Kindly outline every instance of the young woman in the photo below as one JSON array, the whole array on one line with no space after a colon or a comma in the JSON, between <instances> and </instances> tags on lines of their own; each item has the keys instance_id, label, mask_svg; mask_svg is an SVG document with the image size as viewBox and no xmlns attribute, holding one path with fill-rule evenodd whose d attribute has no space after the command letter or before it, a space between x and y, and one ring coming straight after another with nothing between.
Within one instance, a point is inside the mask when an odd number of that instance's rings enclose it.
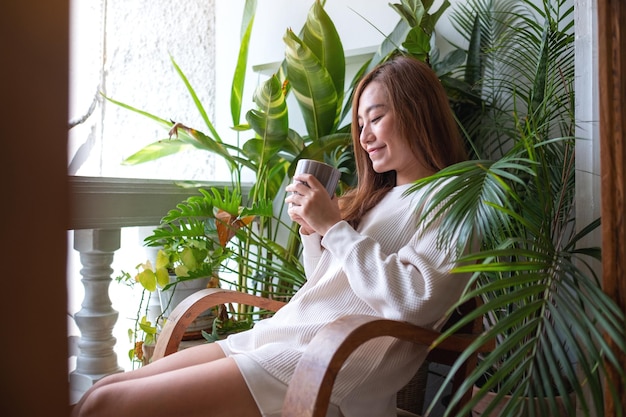
<instances>
[{"instance_id":1,"label":"young woman","mask_svg":"<svg viewBox=\"0 0 626 417\"><path fill-rule=\"evenodd\" d=\"M455 259L453 243L448 250L437 247L437 230L418 225L419 211L411 197L402 195L413 182L466 158L465 149L449 107L446 94L435 74L427 65L409 57L397 56L376 68L363 79L354 92L352 132L358 177L357 187L341 198L330 198L322 185L311 175L303 174L293 178L298 181L286 187L289 216L301 225L307 281L287 305L271 318L261 321L251 330L230 336L225 340L184 350L134 371L109 376L93 386L74 409L75 416L279 416L287 387L299 358L315 334L326 324L344 315L365 314L406 321L422 326L439 327L447 310L460 296L469 277L449 274ZM423 361L427 350L390 338L377 338L365 344L348 359L333 389L328 416L395 416L395 393L409 381Z\"/></svg>"}]
</instances>

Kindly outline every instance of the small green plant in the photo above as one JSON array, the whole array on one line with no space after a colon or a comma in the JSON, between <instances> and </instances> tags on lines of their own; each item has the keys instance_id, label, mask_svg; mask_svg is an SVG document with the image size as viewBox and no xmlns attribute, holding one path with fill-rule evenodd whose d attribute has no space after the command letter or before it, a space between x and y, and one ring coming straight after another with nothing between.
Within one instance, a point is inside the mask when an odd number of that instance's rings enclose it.
<instances>
[{"instance_id":1,"label":"small green plant","mask_svg":"<svg viewBox=\"0 0 626 417\"><path fill-rule=\"evenodd\" d=\"M148 320L148 294L157 290L165 291L185 281L208 278L207 287L220 287L220 274L236 272L231 265L242 265L240 240L232 238L248 233L243 229L252 228L254 219L272 216L271 208L266 204L260 204L250 207L242 207L242 196L237 192L231 192L227 187L223 190L212 188L208 190L200 189L200 196L192 196L173 209L162 219L161 224L145 241L146 246L159 247L154 264L149 260L136 265L134 275L124 271L116 280L131 286L138 284L143 288L134 327L128 331L133 347L129 354L132 360L142 361L144 356L143 347L154 344L158 326ZM302 268L297 260L292 260L296 268L291 272L297 277L303 275ZM234 320L248 321L249 318L242 309ZM245 256L259 256L248 251ZM162 315L156 318L157 323L162 321ZM238 282L230 282L234 285L246 285ZM268 269L271 264L268 260L265 265ZM290 269L286 267L283 272L287 273ZM246 262L253 262L250 258L246 258ZM227 323L232 327L237 325L233 323ZM228 281L228 277L224 277L222 281ZM274 266L276 272L280 266ZM260 258L256 262L263 262Z\"/></svg>"},{"instance_id":2,"label":"small green plant","mask_svg":"<svg viewBox=\"0 0 626 417\"><path fill-rule=\"evenodd\" d=\"M128 330L128 336L131 347L128 352L128 357L132 364L134 369L137 364L139 366L145 363L144 356L144 345L153 345L156 341L157 329L156 325L150 322L147 317L148 300L146 298L150 292L144 288L141 293L141 296L134 322L134 326ZM138 280L128 272L123 271L114 279L119 283L126 285L133 289Z\"/></svg>"}]
</instances>

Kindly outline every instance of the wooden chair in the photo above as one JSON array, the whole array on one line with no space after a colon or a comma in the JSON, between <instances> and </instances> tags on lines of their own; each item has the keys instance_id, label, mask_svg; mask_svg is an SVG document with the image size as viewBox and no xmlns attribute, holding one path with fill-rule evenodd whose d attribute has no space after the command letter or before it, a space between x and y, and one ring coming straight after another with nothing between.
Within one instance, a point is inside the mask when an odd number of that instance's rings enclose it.
<instances>
[{"instance_id":1,"label":"wooden chair","mask_svg":"<svg viewBox=\"0 0 626 417\"><path fill-rule=\"evenodd\" d=\"M282 415L286 417L325 417L329 402L330 396L335 379L344 362L355 349L368 340L382 336L390 336L421 345L430 346L433 341L439 337L441 333L403 322L375 317L358 315L344 317L326 326L315 337L299 362L289 386ZM250 305L271 311L278 311L285 303L235 291L213 288L200 291L188 297L176 307L168 319L158 339L152 360L156 360L177 351L187 326L202 312L214 306L232 303ZM429 352L426 361L444 364L450 366L482 331L482 324L479 318L448 338L440 345ZM476 365L477 354L468 359L454 375L452 392L457 392L461 383ZM457 317L476 307L476 302L464 304L448 321L447 326L456 321ZM467 391L458 407L463 406L471 397L471 392ZM417 414L398 409L398 416L417 416ZM490 350L492 346L483 346L482 351Z\"/></svg>"}]
</instances>

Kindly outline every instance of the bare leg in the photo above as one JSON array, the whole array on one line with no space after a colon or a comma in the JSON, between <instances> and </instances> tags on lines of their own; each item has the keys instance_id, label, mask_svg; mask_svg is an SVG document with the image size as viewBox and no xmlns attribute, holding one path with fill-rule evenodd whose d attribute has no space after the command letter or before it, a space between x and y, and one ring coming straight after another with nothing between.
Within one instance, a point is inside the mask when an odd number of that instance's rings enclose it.
<instances>
[{"instance_id":1,"label":"bare leg","mask_svg":"<svg viewBox=\"0 0 626 417\"><path fill-rule=\"evenodd\" d=\"M117 382L131 380L186 367L204 363L224 358L224 354L221 348L216 344L204 344L180 351L174 354L165 357L160 360L132 371L114 374L108 376L99 381L90 388L86 392L78 403L73 408L72 416L77 416L83 404L93 391L105 385Z\"/></svg>"},{"instance_id":2,"label":"bare leg","mask_svg":"<svg viewBox=\"0 0 626 417\"><path fill-rule=\"evenodd\" d=\"M234 360L225 357L220 347L214 344L207 344L181 351L134 371L112 375L100 381L87 391L73 411L73 416L84 416L131 415L135 417L146 415L153 417L162 416L192 416L199 415L220 416L234 415L261 416Z\"/></svg>"}]
</instances>

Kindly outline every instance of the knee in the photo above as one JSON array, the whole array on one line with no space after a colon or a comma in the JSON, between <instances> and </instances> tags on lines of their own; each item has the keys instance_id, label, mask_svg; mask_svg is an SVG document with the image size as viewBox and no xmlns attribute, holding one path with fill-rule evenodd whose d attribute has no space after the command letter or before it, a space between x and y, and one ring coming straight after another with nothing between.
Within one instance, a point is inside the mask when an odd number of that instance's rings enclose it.
<instances>
[{"instance_id":1,"label":"knee","mask_svg":"<svg viewBox=\"0 0 626 417\"><path fill-rule=\"evenodd\" d=\"M119 372L117 373L111 374L106 376L98 381L95 385L99 387L100 386L106 385L117 382L125 380L129 374L130 373L124 372Z\"/></svg>"},{"instance_id":2,"label":"knee","mask_svg":"<svg viewBox=\"0 0 626 417\"><path fill-rule=\"evenodd\" d=\"M78 417L90 417L109 416L114 415L112 408L114 404L115 392L115 387L107 384L96 388L85 398L76 415Z\"/></svg>"}]
</instances>

